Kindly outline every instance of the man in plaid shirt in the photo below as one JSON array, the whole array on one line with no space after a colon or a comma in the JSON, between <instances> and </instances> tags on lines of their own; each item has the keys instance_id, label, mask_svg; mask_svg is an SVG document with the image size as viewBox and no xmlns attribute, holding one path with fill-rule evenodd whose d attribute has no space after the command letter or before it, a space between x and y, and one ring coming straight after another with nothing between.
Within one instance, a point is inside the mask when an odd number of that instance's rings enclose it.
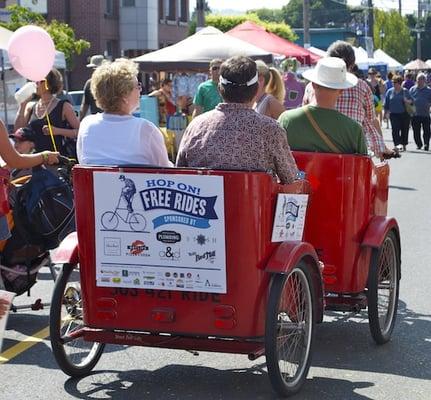
<instances>
[{"instance_id":1,"label":"man in plaid shirt","mask_svg":"<svg viewBox=\"0 0 431 400\"><path fill-rule=\"evenodd\" d=\"M393 151L385 147L380 125L376 116L374 106L372 93L368 84L359 78L357 86L344 90L338 98L336 105L337 110L359 123L363 128L363 132L366 140L367 146L376 156L382 159L386 156L392 155ZM355 64L355 54L353 48L349 43L342 41L336 41L327 49L327 55L331 57L337 57L343 59L346 63L348 69L350 72ZM303 101L303 105L310 104L315 104L314 90L310 82L305 89Z\"/></svg>"}]
</instances>

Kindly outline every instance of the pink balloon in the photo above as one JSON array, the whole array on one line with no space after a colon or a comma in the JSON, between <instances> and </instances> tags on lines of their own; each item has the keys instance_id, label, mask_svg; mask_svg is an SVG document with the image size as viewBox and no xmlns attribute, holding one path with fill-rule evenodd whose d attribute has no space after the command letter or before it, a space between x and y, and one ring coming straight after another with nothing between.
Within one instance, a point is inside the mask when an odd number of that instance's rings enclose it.
<instances>
[{"instance_id":1,"label":"pink balloon","mask_svg":"<svg viewBox=\"0 0 431 400\"><path fill-rule=\"evenodd\" d=\"M55 47L52 39L46 31L38 26L29 25L20 28L13 33L8 43L8 53L11 64L16 71L24 77L30 80L35 81L43 80L53 67L55 58Z\"/></svg>"}]
</instances>

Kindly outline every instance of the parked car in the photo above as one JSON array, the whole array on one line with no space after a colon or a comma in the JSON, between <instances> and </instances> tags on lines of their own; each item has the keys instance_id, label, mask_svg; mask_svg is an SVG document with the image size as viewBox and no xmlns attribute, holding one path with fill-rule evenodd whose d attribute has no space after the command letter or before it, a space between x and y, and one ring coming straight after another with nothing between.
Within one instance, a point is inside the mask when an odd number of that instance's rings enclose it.
<instances>
[{"instance_id":1,"label":"parked car","mask_svg":"<svg viewBox=\"0 0 431 400\"><path fill-rule=\"evenodd\" d=\"M79 116L80 107L82 102L83 94L84 96L84 92L83 90L79 90L77 91L71 91L70 90L69 95L71 95L73 102L73 108L77 116Z\"/></svg>"}]
</instances>

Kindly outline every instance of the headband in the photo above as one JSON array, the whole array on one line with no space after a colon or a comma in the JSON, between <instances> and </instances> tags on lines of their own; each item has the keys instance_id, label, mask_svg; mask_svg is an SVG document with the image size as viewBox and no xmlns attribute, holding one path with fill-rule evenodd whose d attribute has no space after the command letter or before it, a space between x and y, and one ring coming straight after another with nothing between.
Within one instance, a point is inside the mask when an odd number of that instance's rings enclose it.
<instances>
[{"instance_id":1,"label":"headband","mask_svg":"<svg viewBox=\"0 0 431 400\"><path fill-rule=\"evenodd\" d=\"M220 83L224 85L233 84L231 85L240 86L250 86L254 84L258 81L258 72L256 72L255 76L245 83L238 83L230 81L225 78L221 75L220 74L219 81Z\"/></svg>"}]
</instances>

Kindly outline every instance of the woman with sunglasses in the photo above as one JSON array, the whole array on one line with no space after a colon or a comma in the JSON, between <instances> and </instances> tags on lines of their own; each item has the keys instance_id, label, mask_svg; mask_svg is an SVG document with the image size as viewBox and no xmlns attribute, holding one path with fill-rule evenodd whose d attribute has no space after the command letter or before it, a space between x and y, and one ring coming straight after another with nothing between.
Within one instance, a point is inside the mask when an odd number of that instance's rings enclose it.
<instances>
[{"instance_id":1,"label":"woman with sunglasses","mask_svg":"<svg viewBox=\"0 0 431 400\"><path fill-rule=\"evenodd\" d=\"M43 81L36 82L37 87L36 94L39 100L35 101L28 99L21 103L15 121L14 131L28 125L35 131L35 151L54 150L64 154L64 138L76 138L79 126L79 121L70 103L64 100L59 100L56 95L62 90L63 84L62 76L58 70L52 69ZM51 137L49 126L51 127L53 137Z\"/></svg>"},{"instance_id":2,"label":"woman with sunglasses","mask_svg":"<svg viewBox=\"0 0 431 400\"><path fill-rule=\"evenodd\" d=\"M129 164L165 166L173 166L168 158L162 134L153 124L145 119L133 116L133 112L138 108L140 101L141 86L137 79L138 67L134 62L126 59L118 59L111 63L105 63L95 69L91 78L91 91L98 107L104 110L104 112L87 116L82 120L79 130L77 145L78 160L81 164L94 165L125 165Z\"/></svg>"}]
</instances>

